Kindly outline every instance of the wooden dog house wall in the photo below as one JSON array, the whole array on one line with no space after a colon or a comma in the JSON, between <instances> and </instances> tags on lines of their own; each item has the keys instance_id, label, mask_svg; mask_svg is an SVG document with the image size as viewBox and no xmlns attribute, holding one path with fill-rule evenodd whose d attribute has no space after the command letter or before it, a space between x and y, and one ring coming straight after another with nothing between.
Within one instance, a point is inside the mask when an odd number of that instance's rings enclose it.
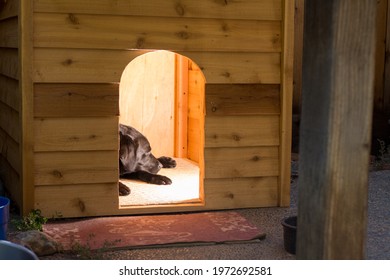
<instances>
[{"instance_id":1,"label":"wooden dog house wall","mask_svg":"<svg viewBox=\"0 0 390 280\"><path fill-rule=\"evenodd\" d=\"M294 0L249 0L243 1L217 0L166 0L103 0L99 1L51 0L0 0L0 119L1 178L10 196L21 208L24 214L35 208L41 209L44 215L67 217L192 211L254 207L289 206L291 117ZM129 208L121 209L118 205L118 142L119 82L126 65L141 54L156 49L173 51L191 59L199 66L205 76L204 161L204 195L202 203Z\"/></svg>"}]
</instances>

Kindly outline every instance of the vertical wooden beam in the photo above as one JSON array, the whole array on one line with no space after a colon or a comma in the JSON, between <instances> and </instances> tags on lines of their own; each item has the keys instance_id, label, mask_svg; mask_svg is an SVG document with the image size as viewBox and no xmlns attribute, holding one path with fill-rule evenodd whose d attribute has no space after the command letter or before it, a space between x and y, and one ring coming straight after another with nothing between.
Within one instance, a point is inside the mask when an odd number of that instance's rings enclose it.
<instances>
[{"instance_id":1,"label":"vertical wooden beam","mask_svg":"<svg viewBox=\"0 0 390 280\"><path fill-rule=\"evenodd\" d=\"M176 64L175 71L175 124L175 144L174 151L175 157L183 158L187 158L187 140L188 106L188 81L189 63L189 59L176 53L175 58Z\"/></svg>"},{"instance_id":2,"label":"vertical wooden beam","mask_svg":"<svg viewBox=\"0 0 390 280\"><path fill-rule=\"evenodd\" d=\"M33 1L27 0L20 0L19 21L19 78L19 94L21 95L20 122L20 127L22 131L21 137L20 154L22 163L21 180L23 192L22 213L23 215L27 215L34 207L34 153L33 148L34 144L33 129L33 83L32 79L33 57L33 30Z\"/></svg>"},{"instance_id":3,"label":"vertical wooden beam","mask_svg":"<svg viewBox=\"0 0 390 280\"><path fill-rule=\"evenodd\" d=\"M303 95L300 152L300 167L297 245L297 257L301 259L360 259L365 257L365 244L367 217L367 191L373 99L373 87L375 64L375 27L376 1L368 0L306 0L305 13L305 30L303 64Z\"/></svg>"},{"instance_id":4,"label":"vertical wooden beam","mask_svg":"<svg viewBox=\"0 0 390 280\"><path fill-rule=\"evenodd\" d=\"M305 0L295 0L295 5L294 28L294 72L293 95L293 114L300 114L301 110L302 92L302 63L303 47L304 13L304 4Z\"/></svg>"},{"instance_id":5,"label":"vertical wooden beam","mask_svg":"<svg viewBox=\"0 0 390 280\"><path fill-rule=\"evenodd\" d=\"M385 53L384 77L384 81L383 104L383 110L389 112L390 110L390 15L390 3L388 3L387 6L387 13L386 32Z\"/></svg>"},{"instance_id":6,"label":"vertical wooden beam","mask_svg":"<svg viewBox=\"0 0 390 280\"><path fill-rule=\"evenodd\" d=\"M291 165L291 152L292 130L292 115L293 71L294 43L294 0L283 0L283 8L283 51L281 55L282 60L281 87L280 101L281 107L280 140L280 148L279 152L280 160L279 200L279 206L290 206L290 187Z\"/></svg>"}]
</instances>

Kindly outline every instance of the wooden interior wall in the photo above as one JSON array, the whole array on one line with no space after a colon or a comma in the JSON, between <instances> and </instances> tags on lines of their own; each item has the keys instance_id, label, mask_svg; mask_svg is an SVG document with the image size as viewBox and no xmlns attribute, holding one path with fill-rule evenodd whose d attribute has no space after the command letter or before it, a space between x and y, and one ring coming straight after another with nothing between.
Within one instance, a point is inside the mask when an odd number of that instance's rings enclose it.
<instances>
[{"instance_id":1,"label":"wooden interior wall","mask_svg":"<svg viewBox=\"0 0 390 280\"><path fill-rule=\"evenodd\" d=\"M192 59L202 70L207 80L206 89L205 151L206 173L205 187L208 208L224 208L278 205L281 145L281 105L282 23L284 0L250 0L243 2L217 1L204 1L201 6L197 1L186 0L180 1L117 1L107 0L97 1L42 0L34 2L34 62L33 77L34 85L35 189L36 207L50 215L57 209L64 209L55 214L67 216L112 214L118 211L116 185L118 177L117 162L117 132L115 124L118 120L118 83L123 70L132 59L145 52L135 49L165 49L175 51Z\"/></svg>"},{"instance_id":2,"label":"wooden interior wall","mask_svg":"<svg viewBox=\"0 0 390 280\"><path fill-rule=\"evenodd\" d=\"M14 0L2 3L0 11L0 167L0 177L13 199L20 205L22 204L22 193L20 176L22 169L21 158L20 154L21 138L20 118L21 98L19 91L19 62L18 58L19 38L19 16L19 1Z\"/></svg>"}]
</instances>

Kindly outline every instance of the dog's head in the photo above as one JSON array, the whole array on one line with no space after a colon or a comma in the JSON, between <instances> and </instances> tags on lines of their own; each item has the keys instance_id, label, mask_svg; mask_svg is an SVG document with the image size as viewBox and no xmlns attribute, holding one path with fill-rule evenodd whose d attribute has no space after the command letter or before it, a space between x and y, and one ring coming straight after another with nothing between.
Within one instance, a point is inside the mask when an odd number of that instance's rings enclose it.
<instances>
[{"instance_id":1,"label":"dog's head","mask_svg":"<svg viewBox=\"0 0 390 280\"><path fill-rule=\"evenodd\" d=\"M162 165L155 157L151 152L151 147L149 141L139 132L135 129L131 127L121 125L120 130L120 153L119 157L121 173L128 173L140 171L146 171L150 173L156 174L162 167Z\"/></svg>"}]
</instances>

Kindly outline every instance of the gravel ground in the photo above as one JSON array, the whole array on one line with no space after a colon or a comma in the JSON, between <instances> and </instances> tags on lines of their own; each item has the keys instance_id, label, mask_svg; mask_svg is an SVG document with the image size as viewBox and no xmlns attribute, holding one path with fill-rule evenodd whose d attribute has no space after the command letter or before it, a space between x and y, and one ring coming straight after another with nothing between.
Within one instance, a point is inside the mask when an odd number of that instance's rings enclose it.
<instances>
[{"instance_id":1,"label":"gravel ground","mask_svg":"<svg viewBox=\"0 0 390 280\"><path fill-rule=\"evenodd\" d=\"M288 260L295 259L295 255L291 255L284 250L283 243L283 230L281 224L283 218L297 213L297 192L298 178L292 181L291 190L291 207L287 208L267 208L236 210L254 224L261 228L266 232L267 236L264 240L255 243L220 245L152 248L110 251L86 255L72 255L58 254L40 259L71 259L88 258L130 260L154 260L159 259L170 260L181 259L196 260L239 259L243 260L254 259ZM369 196L367 245L367 259L390 259L390 170L370 172Z\"/></svg>"}]
</instances>

